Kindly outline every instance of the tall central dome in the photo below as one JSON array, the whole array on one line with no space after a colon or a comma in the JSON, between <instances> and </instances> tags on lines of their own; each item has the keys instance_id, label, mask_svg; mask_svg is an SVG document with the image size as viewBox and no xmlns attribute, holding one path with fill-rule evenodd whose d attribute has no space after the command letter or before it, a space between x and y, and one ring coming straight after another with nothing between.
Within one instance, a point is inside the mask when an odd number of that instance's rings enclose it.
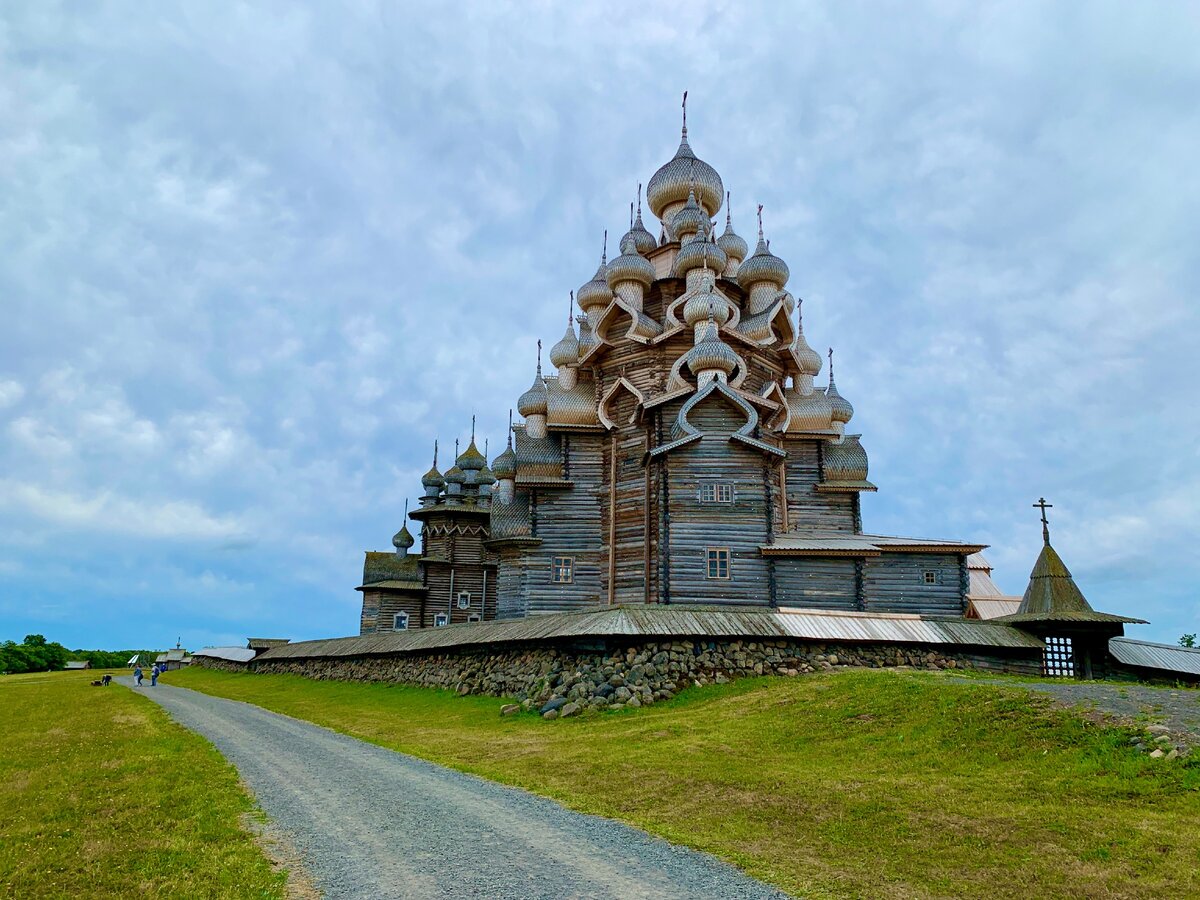
<instances>
[{"instance_id":1,"label":"tall central dome","mask_svg":"<svg viewBox=\"0 0 1200 900\"><path fill-rule=\"evenodd\" d=\"M712 166L697 157L688 143L686 119L686 95L685 91L681 142L673 158L657 170L648 182L646 192L647 202L652 212L670 229L670 218L676 207L686 203L690 191L694 188L698 202L702 205L709 216L714 216L721 207L724 194L724 187L720 176Z\"/></svg>"}]
</instances>

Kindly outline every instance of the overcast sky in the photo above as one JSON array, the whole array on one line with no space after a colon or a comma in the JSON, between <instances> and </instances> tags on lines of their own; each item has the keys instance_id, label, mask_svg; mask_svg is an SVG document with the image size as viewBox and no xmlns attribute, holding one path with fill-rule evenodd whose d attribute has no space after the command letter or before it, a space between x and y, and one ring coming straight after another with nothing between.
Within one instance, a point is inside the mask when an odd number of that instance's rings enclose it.
<instances>
[{"instance_id":1,"label":"overcast sky","mask_svg":"<svg viewBox=\"0 0 1200 900\"><path fill-rule=\"evenodd\" d=\"M760 201L773 250L788 262L811 344L836 347L839 389L852 401L879 493L863 499L867 531L987 542L1000 588L1021 594L1041 543L1035 499L1050 499L1054 542L1094 607L1152 620L1129 633L1166 642L1200 629L1200 417L1197 413L1200 248L1200 15L1193 3L892 3L388 4L44 3L0 7L0 640L36 630L76 648L241 643L248 634L304 638L357 633L362 551L387 548L430 460L433 438L467 437L473 412L496 453L509 407L532 378L535 339L561 336L568 294L595 272L603 228L621 234L636 187L676 150L681 92L688 88L690 142L733 190L734 225L749 238Z\"/></svg>"}]
</instances>

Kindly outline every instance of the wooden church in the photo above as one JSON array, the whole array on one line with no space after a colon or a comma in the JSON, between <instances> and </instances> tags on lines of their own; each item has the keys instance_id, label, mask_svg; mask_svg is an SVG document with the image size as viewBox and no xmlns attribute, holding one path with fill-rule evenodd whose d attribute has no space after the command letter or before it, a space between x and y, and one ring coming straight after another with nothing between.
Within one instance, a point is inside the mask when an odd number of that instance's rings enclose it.
<instances>
[{"instance_id":1,"label":"wooden church","mask_svg":"<svg viewBox=\"0 0 1200 900\"><path fill-rule=\"evenodd\" d=\"M602 254L596 273L574 293L563 336L548 352L555 374L543 374L540 353L533 383L515 404L523 421L511 426L505 448L489 463L473 439L443 473L435 450L420 506L407 515L421 526L421 555L406 525L393 539L396 553L367 553L360 632L369 633L527 616L612 604L686 604L962 616L969 588L968 557L983 548L979 543L875 535L863 530L860 495L874 490L861 435L847 431L855 411L835 385L832 349L821 385L825 358L810 347L786 262L773 253L763 231L760 206L754 252L734 229L722 178L689 145L685 111L681 141L675 154L646 184L646 205L661 224L657 238L643 224L640 195L615 259ZM724 230L714 223L724 210Z\"/></svg>"}]
</instances>

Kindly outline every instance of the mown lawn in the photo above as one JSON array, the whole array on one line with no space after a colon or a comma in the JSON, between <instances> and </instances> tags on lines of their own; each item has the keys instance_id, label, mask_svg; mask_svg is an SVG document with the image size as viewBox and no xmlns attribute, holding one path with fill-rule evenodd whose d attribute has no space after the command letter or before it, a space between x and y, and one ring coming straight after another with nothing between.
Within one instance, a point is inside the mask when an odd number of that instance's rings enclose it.
<instances>
[{"instance_id":1,"label":"mown lawn","mask_svg":"<svg viewBox=\"0 0 1200 900\"><path fill-rule=\"evenodd\" d=\"M1200 765L1152 761L1129 746L1126 732L1094 725L1023 691L946 680L931 674L851 670L790 680L759 679L685 692L673 702L640 710L545 722L533 715L500 718L498 700L409 687L317 681L290 676L244 675L197 669L170 675L172 683L249 702L415 755L557 798L570 807L631 822L665 838L717 854L759 877L804 897L1179 897L1200 895Z\"/></svg>"},{"instance_id":2,"label":"mown lawn","mask_svg":"<svg viewBox=\"0 0 1200 900\"><path fill-rule=\"evenodd\" d=\"M88 684L103 673L87 671L0 677L0 896L18 898L113 898L120 897L263 898L283 896L283 882L239 820L254 810L234 771L206 741L170 721L160 707L117 684L103 689Z\"/></svg>"}]
</instances>

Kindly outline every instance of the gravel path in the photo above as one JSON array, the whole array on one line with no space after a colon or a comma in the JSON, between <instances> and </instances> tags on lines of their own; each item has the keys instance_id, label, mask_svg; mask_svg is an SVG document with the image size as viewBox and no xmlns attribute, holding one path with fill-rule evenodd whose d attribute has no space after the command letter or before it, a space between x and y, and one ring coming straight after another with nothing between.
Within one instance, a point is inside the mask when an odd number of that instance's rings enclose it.
<instances>
[{"instance_id":1,"label":"gravel path","mask_svg":"<svg viewBox=\"0 0 1200 900\"><path fill-rule=\"evenodd\" d=\"M1099 713L1141 725L1162 724L1183 744L1200 747L1200 690L1164 688L1132 683L1081 682L1070 680L1038 682L954 677L962 683L983 683L1047 694L1061 705Z\"/></svg>"},{"instance_id":2,"label":"gravel path","mask_svg":"<svg viewBox=\"0 0 1200 900\"><path fill-rule=\"evenodd\" d=\"M655 900L695 898L786 898L783 894L704 854L673 845L607 819L572 812L552 801L451 770L256 707L162 684L152 689L148 681L140 691L164 707L175 720L209 739L235 767L275 826L286 832L304 860L309 876L326 897L397 898L520 898L526 900L577 898L632 898Z\"/></svg>"}]
</instances>

